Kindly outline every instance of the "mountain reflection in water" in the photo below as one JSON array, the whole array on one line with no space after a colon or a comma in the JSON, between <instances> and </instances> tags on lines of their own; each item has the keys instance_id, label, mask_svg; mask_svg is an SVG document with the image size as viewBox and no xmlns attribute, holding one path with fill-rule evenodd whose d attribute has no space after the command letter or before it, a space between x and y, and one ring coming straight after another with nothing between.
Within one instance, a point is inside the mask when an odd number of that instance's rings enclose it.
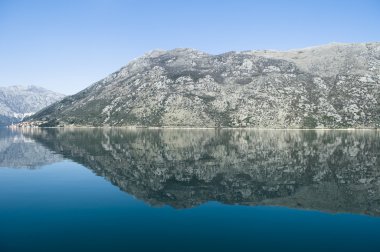
<instances>
[{"instance_id":1,"label":"mountain reflection in water","mask_svg":"<svg viewBox=\"0 0 380 252\"><path fill-rule=\"evenodd\" d=\"M0 167L23 168L35 169L41 166L50 164L62 161L61 155L54 153L32 139L28 137L23 135L17 130L2 130L0 127Z\"/></svg>"},{"instance_id":2,"label":"mountain reflection in water","mask_svg":"<svg viewBox=\"0 0 380 252\"><path fill-rule=\"evenodd\" d=\"M87 167L100 176L104 177L124 191L154 206L169 205L175 208L190 208L209 201L217 201L227 204L284 206L294 208L322 210L322 211L359 213L380 216L380 131L372 130L339 131L331 130L223 130L149 129L30 129L22 132L23 135L43 145L52 151Z\"/></svg>"}]
</instances>

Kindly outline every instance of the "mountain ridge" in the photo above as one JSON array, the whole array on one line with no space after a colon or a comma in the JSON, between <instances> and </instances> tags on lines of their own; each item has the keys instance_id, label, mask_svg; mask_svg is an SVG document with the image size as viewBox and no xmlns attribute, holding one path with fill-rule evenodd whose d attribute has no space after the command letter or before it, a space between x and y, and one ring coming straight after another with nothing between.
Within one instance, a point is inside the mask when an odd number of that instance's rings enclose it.
<instances>
[{"instance_id":1,"label":"mountain ridge","mask_svg":"<svg viewBox=\"0 0 380 252\"><path fill-rule=\"evenodd\" d=\"M154 50L130 62L130 63L78 93L69 97L31 116L28 120L42 126L147 126L170 127L241 127L264 128L377 128L380 124L380 43L361 43L357 44L333 44L296 50L282 51L270 51L266 50L254 51L230 52L214 55L188 48L179 48L167 51L161 50Z\"/></svg>"},{"instance_id":2,"label":"mountain ridge","mask_svg":"<svg viewBox=\"0 0 380 252\"><path fill-rule=\"evenodd\" d=\"M41 109L63 98L64 95L48 90L44 88L32 85L26 86L16 85L5 87L0 87L0 125L8 125L14 123L18 123L26 117L31 115Z\"/></svg>"}]
</instances>

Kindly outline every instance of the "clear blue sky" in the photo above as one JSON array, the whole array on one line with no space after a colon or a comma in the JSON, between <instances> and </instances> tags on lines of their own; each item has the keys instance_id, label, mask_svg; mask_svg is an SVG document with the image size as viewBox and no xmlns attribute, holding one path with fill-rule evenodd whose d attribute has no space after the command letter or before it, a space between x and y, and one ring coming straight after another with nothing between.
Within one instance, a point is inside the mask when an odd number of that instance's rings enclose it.
<instances>
[{"instance_id":1,"label":"clear blue sky","mask_svg":"<svg viewBox=\"0 0 380 252\"><path fill-rule=\"evenodd\" d=\"M265 49L278 49L283 50L335 42L359 42L380 41L380 0L339 1L329 0L312 1L282 0L275 1L211 0L173 1L115 0L64 0L60 1L24 0L0 0L0 86L17 85L36 85L67 94L72 94L126 65L130 60L154 49L170 49L180 47L189 47L199 49L214 54L232 50Z\"/></svg>"}]
</instances>

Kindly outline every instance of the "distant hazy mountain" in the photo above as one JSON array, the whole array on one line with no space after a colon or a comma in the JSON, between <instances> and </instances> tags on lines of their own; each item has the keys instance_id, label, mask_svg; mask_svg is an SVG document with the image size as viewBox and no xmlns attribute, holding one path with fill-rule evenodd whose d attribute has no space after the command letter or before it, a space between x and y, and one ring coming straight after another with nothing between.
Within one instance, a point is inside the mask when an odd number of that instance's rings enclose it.
<instances>
[{"instance_id":1,"label":"distant hazy mountain","mask_svg":"<svg viewBox=\"0 0 380 252\"><path fill-rule=\"evenodd\" d=\"M24 117L29 116L49 105L63 98L64 95L41 88L40 87L32 86L25 87L21 86L11 86L9 87L0 87L0 125L7 125L21 121Z\"/></svg>"},{"instance_id":2,"label":"distant hazy mountain","mask_svg":"<svg viewBox=\"0 0 380 252\"><path fill-rule=\"evenodd\" d=\"M34 115L31 120L42 121L51 126L61 125L165 126L216 127L220 126L235 127L305 128L323 127L335 128L350 127L378 127L380 123L380 43L344 44L334 44L284 52L272 51L256 51L230 52L218 55L212 55L192 49L177 49L169 51L153 51L131 62L126 66L75 95L66 98Z\"/></svg>"}]
</instances>

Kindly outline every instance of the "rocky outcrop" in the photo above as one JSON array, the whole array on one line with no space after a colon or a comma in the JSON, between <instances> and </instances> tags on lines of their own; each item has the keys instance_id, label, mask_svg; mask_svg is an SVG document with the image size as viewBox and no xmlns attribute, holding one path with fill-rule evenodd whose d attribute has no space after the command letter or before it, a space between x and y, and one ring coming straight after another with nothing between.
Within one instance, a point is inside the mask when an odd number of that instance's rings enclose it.
<instances>
[{"instance_id":1,"label":"rocky outcrop","mask_svg":"<svg viewBox=\"0 0 380 252\"><path fill-rule=\"evenodd\" d=\"M307 128L323 127L328 128L367 127L379 127L380 120L380 43L365 43L361 44L331 44L323 46L283 52L269 51L256 51L230 52L218 55L213 55L190 49L177 49L169 51L153 51L131 62L126 66L75 95L70 96L32 116L31 120L42 121L42 126L161 126L206 127Z\"/></svg>"},{"instance_id":2,"label":"rocky outcrop","mask_svg":"<svg viewBox=\"0 0 380 252\"><path fill-rule=\"evenodd\" d=\"M341 131L305 130L301 131L261 130L171 130L136 129L132 130L112 129L34 129L24 134L53 151L61 154L66 158L82 164L123 190L154 206L167 205L177 208L193 207L208 201L217 201L227 204L254 205L274 205L305 209L314 209L332 212L344 212L359 213L380 216L380 136L377 130L349 131Z\"/></svg>"},{"instance_id":3,"label":"rocky outcrop","mask_svg":"<svg viewBox=\"0 0 380 252\"><path fill-rule=\"evenodd\" d=\"M24 87L22 86L12 86L8 87L0 87L0 126L5 125L9 125L13 123L17 123L24 119L25 117L29 116L51 104L62 99L64 95L47 90L39 87L33 86Z\"/></svg>"}]
</instances>

